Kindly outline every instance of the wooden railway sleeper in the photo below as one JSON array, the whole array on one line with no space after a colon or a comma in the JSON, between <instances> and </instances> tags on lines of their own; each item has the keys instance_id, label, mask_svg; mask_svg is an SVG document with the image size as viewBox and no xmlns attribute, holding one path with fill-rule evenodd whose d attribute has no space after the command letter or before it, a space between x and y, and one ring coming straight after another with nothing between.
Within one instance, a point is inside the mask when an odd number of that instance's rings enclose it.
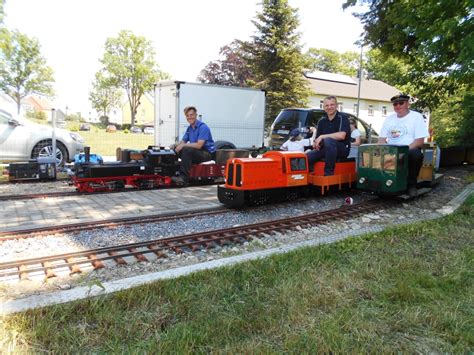
<instances>
[{"instance_id":1,"label":"wooden railway sleeper","mask_svg":"<svg viewBox=\"0 0 474 355\"><path fill-rule=\"evenodd\" d=\"M21 281L25 280L29 280L28 271L27 271L28 269L26 265L21 265L18 267L19 273L19 278Z\"/></svg>"},{"instance_id":2,"label":"wooden railway sleeper","mask_svg":"<svg viewBox=\"0 0 474 355\"><path fill-rule=\"evenodd\" d=\"M127 262L122 258L124 257L119 256L118 252L114 251L111 251L107 253L112 256L116 256L118 257L114 257L114 261L119 265L127 265Z\"/></svg>"},{"instance_id":3,"label":"wooden railway sleeper","mask_svg":"<svg viewBox=\"0 0 474 355\"><path fill-rule=\"evenodd\" d=\"M143 262L147 262L149 261L144 255L140 253L136 254L137 250L137 248L129 248L128 251L132 253L135 253L134 256L137 260Z\"/></svg>"},{"instance_id":4,"label":"wooden railway sleeper","mask_svg":"<svg viewBox=\"0 0 474 355\"><path fill-rule=\"evenodd\" d=\"M70 272L71 276L73 274L79 273L82 273L82 271L78 264L76 263L74 258L73 257L69 257L65 259L68 264L69 267L71 271Z\"/></svg>"},{"instance_id":5,"label":"wooden railway sleeper","mask_svg":"<svg viewBox=\"0 0 474 355\"><path fill-rule=\"evenodd\" d=\"M53 271L51 263L47 261L46 261L41 265L43 266L45 270L45 274L46 278L50 278L57 277L56 273Z\"/></svg>"},{"instance_id":6,"label":"wooden railway sleeper","mask_svg":"<svg viewBox=\"0 0 474 355\"><path fill-rule=\"evenodd\" d=\"M105 268L105 266L103 262L99 260L96 260L97 258L96 254L90 254L89 256L88 254L88 259L95 259L91 261L91 263L95 270L103 268Z\"/></svg>"}]
</instances>

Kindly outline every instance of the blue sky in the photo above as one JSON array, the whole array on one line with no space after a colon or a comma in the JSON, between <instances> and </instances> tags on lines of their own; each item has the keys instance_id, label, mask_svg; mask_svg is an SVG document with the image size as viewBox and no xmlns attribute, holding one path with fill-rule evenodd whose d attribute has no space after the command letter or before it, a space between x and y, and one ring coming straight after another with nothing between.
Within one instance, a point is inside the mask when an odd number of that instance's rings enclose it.
<instances>
[{"instance_id":1,"label":"blue sky","mask_svg":"<svg viewBox=\"0 0 474 355\"><path fill-rule=\"evenodd\" d=\"M219 48L237 38L245 40L254 34L255 28L251 21L261 8L257 1L251 0L132 0L6 0L5 13L5 24L10 29L17 29L30 36L38 38L42 46L42 52L55 73L56 107L63 110L67 104L70 112L79 110L85 114L90 111L88 95L95 72L99 69L99 59L102 55L104 43L108 37L114 37L122 29L130 30L151 40L156 52L156 59L161 69L171 74L173 79L179 80L194 81L202 68L210 61L218 58ZM333 49L338 51L357 50L354 44L362 32L362 27L358 19L351 15L351 10L342 11L342 0L289 0L290 5L299 9L300 27L304 48L312 47Z\"/></svg>"}]
</instances>

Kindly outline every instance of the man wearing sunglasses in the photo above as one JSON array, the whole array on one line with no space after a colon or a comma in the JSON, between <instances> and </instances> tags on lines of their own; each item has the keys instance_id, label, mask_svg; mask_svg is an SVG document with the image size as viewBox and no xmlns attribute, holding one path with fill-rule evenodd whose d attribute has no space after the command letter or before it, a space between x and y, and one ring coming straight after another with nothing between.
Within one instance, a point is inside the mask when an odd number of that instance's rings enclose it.
<instances>
[{"instance_id":1,"label":"man wearing sunglasses","mask_svg":"<svg viewBox=\"0 0 474 355\"><path fill-rule=\"evenodd\" d=\"M408 161L408 194L412 197L417 196L416 184L418 175L423 161L423 157L421 150L424 140L429 134L422 115L415 111L409 109L409 103L410 97L407 95L400 94L391 98L395 113L391 116L387 117L383 125L379 139L379 144L405 145L409 146Z\"/></svg>"}]
</instances>

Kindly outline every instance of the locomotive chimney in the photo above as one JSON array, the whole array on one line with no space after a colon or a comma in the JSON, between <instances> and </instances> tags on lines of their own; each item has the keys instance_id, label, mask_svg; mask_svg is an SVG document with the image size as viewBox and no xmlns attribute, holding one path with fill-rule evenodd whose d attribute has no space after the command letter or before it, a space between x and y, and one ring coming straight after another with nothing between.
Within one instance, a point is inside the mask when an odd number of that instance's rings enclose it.
<instances>
[{"instance_id":1,"label":"locomotive chimney","mask_svg":"<svg viewBox=\"0 0 474 355\"><path fill-rule=\"evenodd\" d=\"M85 158L85 162L90 162L90 148L89 146L85 146L84 148Z\"/></svg>"}]
</instances>

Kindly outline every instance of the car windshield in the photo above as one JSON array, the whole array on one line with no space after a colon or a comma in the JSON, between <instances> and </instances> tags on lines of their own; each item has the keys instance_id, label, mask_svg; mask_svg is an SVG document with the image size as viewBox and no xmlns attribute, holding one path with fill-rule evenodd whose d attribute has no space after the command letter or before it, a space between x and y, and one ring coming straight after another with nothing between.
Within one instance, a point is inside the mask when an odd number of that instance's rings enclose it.
<instances>
[{"instance_id":1,"label":"car windshield","mask_svg":"<svg viewBox=\"0 0 474 355\"><path fill-rule=\"evenodd\" d=\"M290 130L294 128L299 128L304 127L306 119L308 113L307 111L291 110L282 110L275 120L274 129L288 129Z\"/></svg>"}]
</instances>

